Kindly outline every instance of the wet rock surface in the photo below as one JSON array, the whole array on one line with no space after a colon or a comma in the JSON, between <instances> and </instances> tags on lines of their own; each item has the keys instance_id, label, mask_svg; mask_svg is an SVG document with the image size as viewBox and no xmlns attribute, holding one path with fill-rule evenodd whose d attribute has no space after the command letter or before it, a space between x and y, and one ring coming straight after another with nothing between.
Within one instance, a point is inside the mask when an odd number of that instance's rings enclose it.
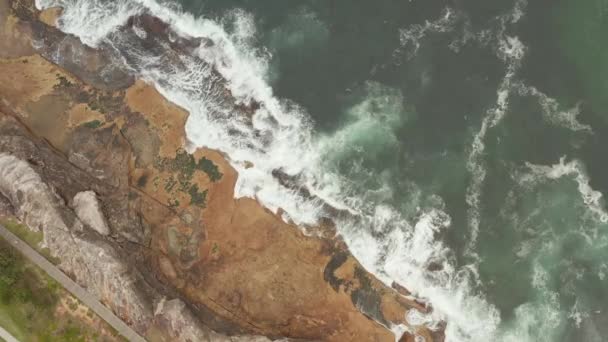
<instances>
[{"instance_id":1,"label":"wet rock surface","mask_svg":"<svg viewBox=\"0 0 608 342\"><path fill-rule=\"evenodd\" d=\"M391 327L403 323L409 331L430 341L439 339L425 328L409 326L405 319L408 310L425 310L424 306L385 285L363 269L334 234L306 236L299 228L286 223L250 198L234 199L234 187L238 175L219 151L200 149L188 154L184 128L188 113L166 100L152 87L126 73L103 48L93 49L52 27L52 19L39 20L40 14L29 1L0 0L0 23L12 22L0 27L0 35L28 44L39 42L29 50L18 44L0 56L0 190L8 207L32 229L44 232L44 243L59 260L63 270L92 291L136 330L154 340L262 341L285 338L330 341L395 341ZM132 18L124 29L136 26L147 32L146 48L155 49L160 38L172 34L167 26L156 18L147 15ZM190 49L202 41L176 40L173 50Z\"/></svg>"}]
</instances>

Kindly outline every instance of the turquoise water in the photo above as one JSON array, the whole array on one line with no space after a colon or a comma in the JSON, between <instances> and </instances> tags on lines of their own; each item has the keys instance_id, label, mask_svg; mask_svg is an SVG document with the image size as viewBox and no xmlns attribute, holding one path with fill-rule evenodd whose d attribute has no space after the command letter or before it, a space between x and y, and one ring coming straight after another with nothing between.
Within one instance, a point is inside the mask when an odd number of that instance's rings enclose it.
<instances>
[{"instance_id":1,"label":"turquoise water","mask_svg":"<svg viewBox=\"0 0 608 342\"><path fill-rule=\"evenodd\" d=\"M224 150L239 173L236 195L254 197L274 211L282 207L285 219L308 225L325 216L333 219L354 255L384 282L397 281L431 304L436 311L430 316L408 316L409 323L431 325L447 319L447 341L608 341L608 216L602 194L607 193L608 99L608 0L461 0L457 1L249 0L190 0L156 2L151 0L90 1L72 0L39 0L44 4L68 4L62 28L91 44L109 42L119 53L141 62L131 66L171 99L191 111L186 131L194 144ZM217 44L203 47L183 72L158 63L157 52L138 51L134 34L119 37L86 21L85 13L137 13L143 9L153 12L192 36L209 36ZM205 63L212 64L228 81L229 88L239 101L254 99L262 104L250 127L242 124L214 93ZM274 171L282 172L313 196L305 198L275 182ZM325 204L343 211L328 211Z\"/></svg>"},{"instance_id":2,"label":"turquoise water","mask_svg":"<svg viewBox=\"0 0 608 342\"><path fill-rule=\"evenodd\" d=\"M513 20L514 1L298 1L181 1L186 10L201 15L221 18L237 7L255 15L257 45L272 54L268 79L278 97L291 99L307 109L328 150L325 168L348 176L365 201L378 204L389 203L414 222L420 208L440 207L451 217L451 228L440 233L457 265L476 265L479 273L476 284L470 285L500 312L499 335L502 339L538 341L599 341L608 339L608 279L608 228L603 217L604 202L583 197L608 191L606 141L608 93L608 47L604 34L608 28L608 2L600 0L533 1L521 4L522 18ZM498 94L513 62L500 56L499 46L506 36L517 37L525 49L505 89L509 93L502 117L480 137L485 149L476 155L474 144L485 119L497 108ZM449 6L452 19L440 21ZM478 206L466 198L473 193L478 199Z\"/></svg>"}]
</instances>

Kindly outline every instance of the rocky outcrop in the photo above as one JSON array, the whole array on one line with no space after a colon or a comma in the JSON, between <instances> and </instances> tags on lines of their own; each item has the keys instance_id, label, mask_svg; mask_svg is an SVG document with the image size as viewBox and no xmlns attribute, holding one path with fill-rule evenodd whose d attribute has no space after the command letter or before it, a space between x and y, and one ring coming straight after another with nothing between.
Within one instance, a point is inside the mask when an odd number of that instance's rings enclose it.
<instances>
[{"instance_id":1,"label":"rocky outcrop","mask_svg":"<svg viewBox=\"0 0 608 342\"><path fill-rule=\"evenodd\" d=\"M73 199L72 206L77 216L84 224L93 229L98 233L105 236L110 235L110 230L108 226L101 210L100 204L95 193L91 191L84 191L78 193Z\"/></svg>"},{"instance_id":2,"label":"rocky outcrop","mask_svg":"<svg viewBox=\"0 0 608 342\"><path fill-rule=\"evenodd\" d=\"M251 335L329 341L395 341L395 336L390 329L399 325L410 334L434 341L432 333L423 327L410 326L405 319L408 310L427 310L424 306L379 282L352 257L339 237L306 236L299 228L285 222L252 199L234 199L234 187L238 176L221 152L203 149L187 154L184 127L188 113L166 100L151 85L134 80L112 63L109 80L94 75L100 70L109 70L110 59L104 52L88 48L38 19L40 15L27 0L14 1L7 7L11 25L0 28L0 35L41 42L34 51L17 49L0 57L0 122L0 191L9 199L17 214L29 227L44 232L44 243L60 261L60 267L93 292L142 334L150 334L163 340L240 340L233 336L247 334L242 340L253 340ZM152 18L142 16L131 23L159 30L167 29ZM81 52L79 59L57 59L50 52L64 50ZM188 48L187 42L179 42L179 49Z\"/></svg>"},{"instance_id":3,"label":"rocky outcrop","mask_svg":"<svg viewBox=\"0 0 608 342\"><path fill-rule=\"evenodd\" d=\"M189 310L180 299L173 299L166 306L163 296L147 284L137 269L124 260L113 240L104 240L101 236L108 235L97 231L94 227L106 222L93 191L79 192L74 198L74 212L68 207L63 199L51 184L57 181L55 174L59 173L83 183L88 180L69 164L61 161L61 157L43 146L37 146L35 141L28 140L28 136L12 118L0 113L0 131L12 131L12 136L0 135L0 192L10 211L31 229L43 233L43 241L40 247L46 248L62 270L98 298L141 334L150 336L150 332L162 327L161 334L184 341L232 341L232 337L218 334L196 322ZM240 338L264 341L261 337L248 336Z\"/></svg>"},{"instance_id":4,"label":"rocky outcrop","mask_svg":"<svg viewBox=\"0 0 608 342\"><path fill-rule=\"evenodd\" d=\"M0 192L9 199L16 210L17 217L30 228L43 233L43 247L48 248L52 256L60 261L59 267L108 305L111 309L141 332L146 330L146 326L151 319L151 306L144 301L132 285L136 280L128 269L119 259L113 248L103 241L84 238L83 225L75 214L65 207L62 199L56 195L27 162L7 153L0 153Z\"/></svg>"},{"instance_id":5,"label":"rocky outcrop","mask_svg":"<svg viewBox=\"0 0 608 342\"><path fill-rule=\"evenodd\" d=\"M271 340L262 336L227 336L219 334L209 330L202 330L198 328L199 323L182 301L173 299L175 300L161 301L157 307L155 314L155 320L160 327L167 327L163 330L171 332L169 337L171 341L202 341L225 342L270 342ZM281 339L281 341L289 342L289 339Z\"/></svg>"}]
</instances>

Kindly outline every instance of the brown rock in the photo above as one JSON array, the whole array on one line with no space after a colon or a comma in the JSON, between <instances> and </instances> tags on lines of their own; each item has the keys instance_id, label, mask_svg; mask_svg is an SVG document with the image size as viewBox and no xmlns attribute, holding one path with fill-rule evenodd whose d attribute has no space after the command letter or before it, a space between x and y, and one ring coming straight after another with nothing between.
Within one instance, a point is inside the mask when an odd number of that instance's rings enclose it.
<instances>
[{"instance_id":1,"label":"brown rock","mask_svg":"<svg viewBox=\"0 0 608 342\"><path fill-rule=\"evenodd\" d=\"M12 13L9 0L0 0L0 58L14 58L29 55L34 53L34 50L31 45L31 38L28 31Z\"/></svg>"},{"instance_id":2,"label":"brown rock","mask_svg":"<svg viewBox=\"0 0 608 342\"><path fill-rule=\"evenodd\" d=\"M187 113L165 99L151 86L139 81L123 88L111 89L93 75L93 71L106 68L102 59L93 65L63 64L71 73L47 61L38 54L26 58L0 59L0 109L18 119L37 137L46 141L90 180L91 184L78 184L64 176L53 183L59 194L69 199L81 191L92 190L98 193L111 230L131 257L125 261L137 268L158 291L183 298L201 322L221 332L244 332L268 336L330 341L394 341L395 337L387 327L394 324L404 324L407 311L421 306L384 285L363 269L338 238L304 235L298 227L286 223L251 198L234 199L234 187L238 176L221 152L198 148L192 155L186 152L184 127ZM47 26L37 26L39 14L32 10L32 18L22 12L19 20L28 20L29 25L42 31L31 34L61 35ZM167 30L152 18L141 18L137 24L146 26L150 30ZM412 327L419 336L432 336L422 327ZM95 51L72 44L94 58ZM49 37L48 46L58 43Z\"/></svg>"},{"instance_id":3,"label":"brown rock","mask_svg":"<svg viewBox=\"0 0 608 342\"><path fill-rule=\"evenodd\" d=\"M410 296L411 294L411 292L401 285L395 282L394 281L391 285L391 287L397 291L399 293L404 296Z\"/></svg>"},{"instance_id":4,"label":"brown rock","mask_svg":"<svg viewBox=\"0 0 608 342\"><path fill-rule=\"evenodd\" d=\"M58 7L54 7L41 11L39 15L39 20L47 25L52 27L56 27L58 18L61 14L62 12L62 8Z\"/></svg>"}]
</instances>

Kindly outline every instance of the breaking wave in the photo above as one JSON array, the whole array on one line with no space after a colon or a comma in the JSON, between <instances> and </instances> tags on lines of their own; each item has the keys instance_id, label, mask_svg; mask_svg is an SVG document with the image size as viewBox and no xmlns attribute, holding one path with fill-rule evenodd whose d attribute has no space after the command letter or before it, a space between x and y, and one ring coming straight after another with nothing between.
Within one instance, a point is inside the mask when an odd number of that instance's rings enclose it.
<instances>
[{"instance_id":1,"label":"breaking wave","mask_svg":"<svg viewBox=\"0 0 608 342\"><path fill-rule=\"evenodd\" d=\"M421 191L415 184L411 184L411 213L392 204L393 190L385 178L400 176L389 171L378 172L369 166L369 158L391 152L399 143L394 131L408 120L401 91L368 81L359 100L348 109L344 125L331 135L316 132L305 109L287 99L277 98L268 84L270 53L256 47L256 27L254 17L237 9L218 21L185 13L179 7L151 0L36 0L38 8L64 7L59 23L60 29L78 37L87 45L114 49L127 67L140 77L156 86L163 95L191 113L185 129L192 147L205 147L223 151L239 174L234 196L254 198L287 221L304 227L317 225L325 217L331 218L353 254L363 266L388 285L397 282L429 302L434 309L429 315L411 310L407 318L410 324L437 327L443 320L447 321L446 334L448 341L489 341L495 337L501 320L497 309L475 290L479 282L475 264L457 267L452 251L438 238L439 233L451 228L451 218L444 211L440 197L431 205L416 205L415 194ZM493 33L497 54L506 63L507 71L497 93L497 104L489 110L474 138L467 165L468 169L474 176L466 194L471 230L470 250L474 248L479 228L480 193L486 173L483 162L484 138L489 130L499 124L506 112L514 78L525 50L518 38L505 33L507 23L518 22L526 2L518 1L513 11L500 19L498 29ZM128 28L129 18L149 13L167 23L178 36L201 40L185 54L173 55L164 50L147 50L140 42L150 38L137 22ZM415 54L420 41L428 32L446 32L455 26L454 11L447 9L437 21L405 29L400 32L404 51ZM481 32L478 40L486 40L488 32ZM404 327L392 327L394 331L402 334ZM590 192L589 204L597 200ZM170 41L180 38L169 36Z\"/></svg>"},{"instance_id":2,"label":"breaking wave","mask_svg":"<svg viewBox=\"0 0 608 342\"><path fill-rule=\"evenodd\" d=\"M501 333L502 341L549 341L569 339L564 335L570 326L576 333L576 340L601 340L597 319L604 319L603 306L592 296L587 296L583 290L591 279L602 281L605 276L606 265L603 252L608 244L607 228L608 214L604 208L603 194L591 188L583 163L577 160L566 161L566 157L562 157L556 165L539 165L527 163L512 175L517 184L514 190L523 201L535 201L534 205L516 210L517 214L512 221L514 231L524 233L525 238L518 242L514 249L521 263L529 263L531 271L529 275L532 289L530 300L515 308L514 317L508 327L504 327ZM565 246L580 245L576 250L564 250ZM571 214L563 217L563 211ZM586 263L586 267L580 267L581 263Z\"/></svg>"}]
</instances>

